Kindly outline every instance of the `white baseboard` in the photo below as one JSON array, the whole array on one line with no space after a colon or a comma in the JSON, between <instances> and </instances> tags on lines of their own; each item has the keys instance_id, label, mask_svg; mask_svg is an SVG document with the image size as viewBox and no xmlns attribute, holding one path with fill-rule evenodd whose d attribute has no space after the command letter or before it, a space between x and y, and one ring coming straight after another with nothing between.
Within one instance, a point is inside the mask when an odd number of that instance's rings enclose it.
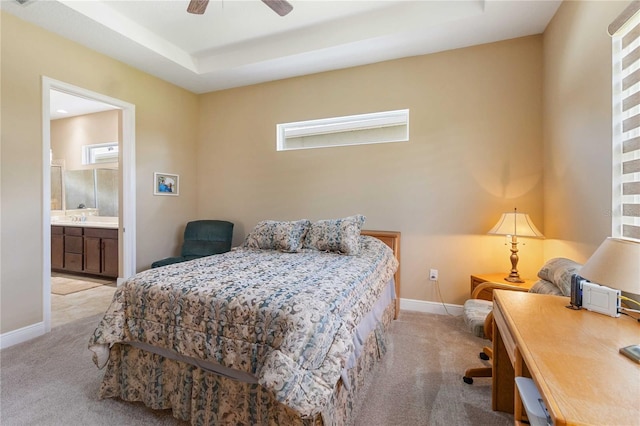
<instances>
[{"instance_id":1,"label":"white baseboard","mask_svg":"<svg viewBox=\"0 0 640 426\"><path fill-rule=\"evenodd\" d=\"M44 335L45 331L44 322L41 322L15 330L4 333L0 335L0 349L4 349L17 344L22 343L40 336Z\"/></svg>"},{"instance_id":2,"label":"white baseboard","mask_svg":"<svg viewBox=\"0 0 640 426\"><path fill-rule=\"evenodd\" d=\"M463 307L459 305L419 300L400 298L400 309L403 310L414 311L444 315L450 314L455 316L459 316L463 314Z\"/></svg>"}]
</instances>

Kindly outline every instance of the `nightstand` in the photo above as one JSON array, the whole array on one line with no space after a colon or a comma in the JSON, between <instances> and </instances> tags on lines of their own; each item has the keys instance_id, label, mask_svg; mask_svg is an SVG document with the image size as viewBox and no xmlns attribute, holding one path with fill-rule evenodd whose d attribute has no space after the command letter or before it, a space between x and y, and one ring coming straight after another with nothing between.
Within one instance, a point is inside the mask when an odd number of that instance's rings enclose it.
<instances>
[{"instance_id":1,"label":"nightstand","mask_svg":"<svg viewBox=\"0 0 640 426\"><path fill-rule=\"evenodd\" d=\"M509 286L516 287L522 289L530 289L538 279L533 279L521 278L526 282L522 283L512 283L503 279L509 274L507 273L493 273L489 274L472 274L470 277L470 296L477 286L485 282L494 282ZM491 300L492 294L489 292L482 291L478 298L487 300Z\"/></svg>"}]
</instances>

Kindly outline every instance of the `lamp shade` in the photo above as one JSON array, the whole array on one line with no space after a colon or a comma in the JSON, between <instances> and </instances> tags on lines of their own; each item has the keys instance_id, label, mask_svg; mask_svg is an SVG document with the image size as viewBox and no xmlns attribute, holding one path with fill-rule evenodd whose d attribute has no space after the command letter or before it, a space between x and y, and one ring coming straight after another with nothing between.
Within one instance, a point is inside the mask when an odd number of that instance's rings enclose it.
<instances>
[{"instance_id":1,"label":"lamp shade","mask_svg":"<svg viewBox=\"0 0 640 426\"><path fill-rule=\"evenodd\" d=\"M523 237L544 238L544 236L535 226L527 213L520 213L514 210L515 212L503 213L496 225L487 234L500 235L509 235Z\"/></svg>"},{"instance_id":2,"label":"lamp shade","mask_svg":"<svg viewBox=\"0 0 640 426\"><path fill-rule=\"evenodd\" d=\"M640 294L640 243L628 240L619 239L608 237L603 242L580 270L579 274L584 278L594 283L620 290L629 293L636 294Z\"/></svg>"}]
</instances>

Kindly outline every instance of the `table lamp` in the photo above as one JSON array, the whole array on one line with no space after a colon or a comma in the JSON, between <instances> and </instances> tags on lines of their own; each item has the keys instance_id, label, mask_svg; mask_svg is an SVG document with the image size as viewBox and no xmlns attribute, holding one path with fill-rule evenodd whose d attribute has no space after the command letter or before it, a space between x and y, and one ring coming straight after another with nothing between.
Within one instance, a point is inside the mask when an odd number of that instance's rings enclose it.
<instances>
[{"instance_id":1,"label":"table lamp","mask_svg":"<svg viewBox=\"0 0 640 426\"><path fill-rule=\"evenodd\" d=\"M583 266L580 271L580 276L593 283L603 285L615 289L620 290L630 296L635 294L635 298L623 295L621 299L640 305L640 264L640 242L609 237L608 236ZM620 348L620 352L640 364L640 344L636 344ZM640 312L636 309L623 308L625 311Z\"/></svg>"},{"instance_id":2,"label":"table lamp","mask_svg":"<svg viewBox=\"0 0 640 426\"><path fill-rule=\"evenodd\" d=\"M594 253L581 268L579 272L580 276L591 282L636 295L640 295L640 242L633 241L608 237L602 243Z\"/></svg>"},{"instance_id":3,"label":"table lamp","mask_svg":"<svg viewBox=\"0 0 640 426\"><path fill-rule=\"evenodd\" d=\"M507 282L522 283L525 281L520 278L517 268L518 259L518 242L517 238L521 237L544 238L544 236L536 227L533 223L528 214L524 213L519 213L515 207L513 212L503 213L497 224L487 233L493 235L503 235L511 237L511 252L510 259L512 267L509 275L504 278Z\"/></svg>"}]
</instances>

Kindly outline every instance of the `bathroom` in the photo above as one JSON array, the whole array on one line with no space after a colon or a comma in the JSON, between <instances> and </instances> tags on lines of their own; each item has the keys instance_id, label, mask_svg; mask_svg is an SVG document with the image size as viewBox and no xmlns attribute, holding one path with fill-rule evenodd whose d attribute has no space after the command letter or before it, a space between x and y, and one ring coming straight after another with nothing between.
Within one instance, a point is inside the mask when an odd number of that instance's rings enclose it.
<instances>
[{"instance_id":1,"label":"bathroom","mask_svg":"<svg viewBox=\"0 0 640 426\"><path fill-rule=\"evenodd\" d=\"M50 138L51 142L50 161L51 185L51 251L52 293L58 295L76 294L97 285L114 286L119 273L119 248L120 184L119 149L121 138L122 111L111 106L76 97L51 90L51 105ZM79 111L73 112L73 104L83 104Z\"/></svg>"}]
</instances>

